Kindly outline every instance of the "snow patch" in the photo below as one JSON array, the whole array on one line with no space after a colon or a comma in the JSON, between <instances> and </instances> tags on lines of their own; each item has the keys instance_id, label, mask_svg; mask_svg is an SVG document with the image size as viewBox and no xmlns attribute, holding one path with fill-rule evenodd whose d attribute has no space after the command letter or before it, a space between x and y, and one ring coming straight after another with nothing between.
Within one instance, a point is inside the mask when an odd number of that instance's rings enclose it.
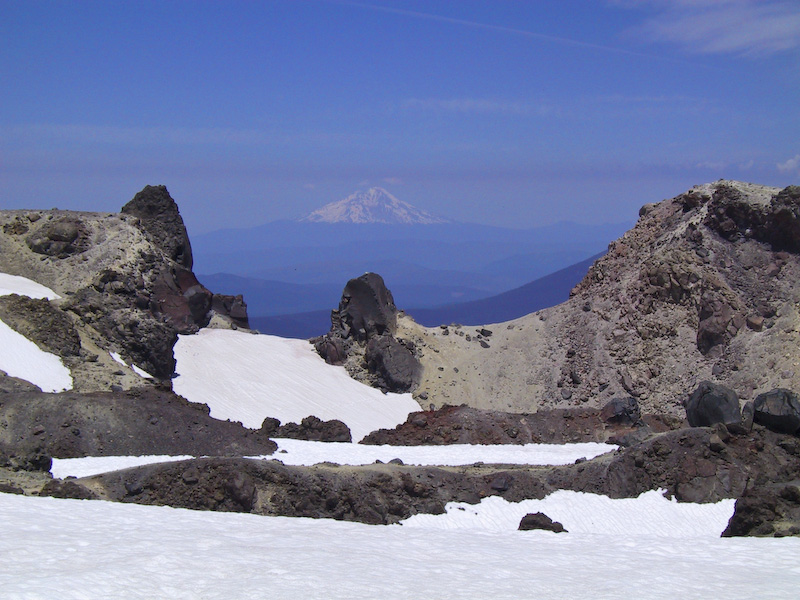
<instances>
[{"instance_id":1,"label":"snow patch","mask_svg":"<svg viewBox=\"0 0 800 600\"><path fill-rule=\"evenodd\" d=\"M590 458L615 450L616 446L593 443L567 444L563 445L531 444L518 446L508 445L399 446L375 446L350 443L331 443L277 438L278 449L274 455L247 457L252 459L279 460L286 465L303 466L329 462L345 465L369 465L378 460L386 462L399 457L404 464L425 466L446 465L452 466L472 464L478 462L495 464L557 465L571 463L580 457ZM51 470L52 476L63 479L68 476L83 477L146 464L183 460L192 457L186 456L152 456L95 457L62 459L54 458Z\"/></svg>"},{"instance_id":2,"label":"snow patch","mask_svg":"<svg viewBox=\"0 0 800 600\"><path fill-rule=\"evenodd\" d=\"M47 287L27 278L4 273L0 273L0 296L16 294L36 299L44 298L49 300L61 298L54 291Z\"/></svg>"},{"instance_id":3,"label":"snow patch","mask_svg":"<svg viewBox=\"0 0 800 600\"><path fill-rule=\"evenodd\" d=\"M151 379L154 377L148 373L134 364L128 365L118 352L108 352L113 360L118 363L132 369L136 374L143 378L147 379Z\"/></svg>"},{"instance_id":4,"label":"snow patch","mask_svg":"<svg viewBox=\"0 0 800 600\"><path fill-rule=\"evenodd\" d=\"M239 331L204 329L194 335L180 335L174 349L177 376L173 381L173 390L191 401L208 404L211 417L242 422L245 427L260 428L265 417L279 418L282 422L299 422L305 417L313 415L323 420L339 419L349 426L354 442L379 428L392 428L405 421L409 413L422 410L409 394L385 394L350 378L344 368L326 364L308 341L253 334Z\"/></svg>"},{"instance_id":5,"label":"snow patch","mask_svg":"<svg viewBox=\"0 0 800 600\"><path fill-rule=\"evenodd\" d=\"M42 350L34 343L12 329L0 319L0 368L10 376L19 378L30 382L39 387L45 392L59 392L72 389L73 381L69 371L58 356Z\"/></svg>"},{"instance_id":6,"label":"snow patch","mask_svg":"<svg viewBox=\"0 0 800 600\"><path fill-rule=\"evenodd\" d=\"M529 500L513 503L496 496L486 498L476 505L464 503L448 503L444 515L417 514L402 522L404 526L431 529L463 529L495 531L516 531L521 519L528 513L542 512L553 520L561 523L569 533L627 536L637 535L664 536L672 538L720 537L734 511L735 499L729 499L707 504L681 503L664 497L664 490L654 490L643 493L637 498L612 499L606 496L565 490L559 490L540 500Z\"/></svg>"},{"instance_id":7,"label":"snow patch","mask_svg":"<svg viewBox=\"0 0 800 600\"><path fill-rule=\"evenodd\" d=\"M410 446L368 445L341 443L319 442L277 438L278 452L265 458L277 459L288 465L311 465L323 462L332 462L344 465L362 465L371 464L378 460L385 462L398 458L405 464L425 466L444 465L450 466L467 465L479 462L494 464L560 465L574 463L577 458L591 458L615 450L618 446L596 443L588 443L557 445L551 444L503 445L466 445L462 444L441 446Z\"/></svg>"},{"instance_id":8,"label":"snow patch","mask_svg":"<svg viewBox=\"0 0 800 600\"><path fill-rule=\"evenodd\" d=\"M79 478L150 464L178 461L193 458L189 455L170 456L166 455L150 455L146 456L116 456L90 457L59 459L53 458L50 471L54 478L63 479L70 476Z\"/></svg>"}]
</instances>

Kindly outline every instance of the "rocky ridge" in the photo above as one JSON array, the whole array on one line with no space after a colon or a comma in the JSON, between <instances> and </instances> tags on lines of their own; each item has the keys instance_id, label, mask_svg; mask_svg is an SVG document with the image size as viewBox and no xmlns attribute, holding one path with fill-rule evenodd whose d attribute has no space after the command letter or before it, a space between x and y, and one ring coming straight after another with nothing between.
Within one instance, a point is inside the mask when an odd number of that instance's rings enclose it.
<instances>
[{"instance_id":1,"label":"rocky ridge","mask_svg":"<svg viewBox=\"0 0 800 600\"><path fill-rule=\"evenodd\" d=\"M683 399L703 380L721 382L734 389L743 403L772 388L800 389L800 355L797 350L800 318L800 232L800 186L781 189L729 181L698 186L670 200L643 206L637 226L609 246L608 254L596 262L565 303L507 323L473 327L450 325L425 329L402 315L398 318L396 335L413 343L423 371L415 395L422 405L466 404L476 408L525 413L547 408L585 406L599 408L614 397L634 396L644 411L683 416Z\"/></svg>"},{"instance_id":2,"label":"rocky ridge","mask_svg":"<svg viewBox=\"0 0 800 600\"><path fill-rule=\"evenodd\" d=\"M168 386L175 366L172 348L179 334L192 333L205 326L248 327L246 307L241 297L216 295L203 287L192 272L191 246L177 206L164 186L147 186L116 214L92 213L55 210L26 210L0 211L0 272L27 277L54 290L61 298L53 300L33 300L12 296L0 298L0 314L5 322L63 359L72 372L76 390L88 391L129 388L148 384L128 366L134 365ZM121 357L128 368L109 357L112 351Z\"/></svg>"}]
</instances>

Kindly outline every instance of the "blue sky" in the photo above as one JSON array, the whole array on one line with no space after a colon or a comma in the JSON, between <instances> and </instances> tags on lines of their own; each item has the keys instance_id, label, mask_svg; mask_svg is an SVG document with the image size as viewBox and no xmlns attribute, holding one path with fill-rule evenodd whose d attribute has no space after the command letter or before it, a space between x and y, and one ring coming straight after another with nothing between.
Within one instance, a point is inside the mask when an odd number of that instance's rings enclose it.
<instances>
[{"instance_id":1,"label":"blue sky","mask_svg":"<svg viewBox=\"0 0 800 600\"><path fill-rule=\"evenodd\" d=\"M502 226L531 227L556 221L609 222L634 221L640 204L674 196L695 184L726 178L783 186L800 180L800 4L794 1L702 0L529 1L376 1L268 0L261 2L49 2L0 0L0 207L116 211L146 184L167 184L192 233L295 217L368 186L382 186L403 200L448 217Z\"/></svg>"}]
</instances>

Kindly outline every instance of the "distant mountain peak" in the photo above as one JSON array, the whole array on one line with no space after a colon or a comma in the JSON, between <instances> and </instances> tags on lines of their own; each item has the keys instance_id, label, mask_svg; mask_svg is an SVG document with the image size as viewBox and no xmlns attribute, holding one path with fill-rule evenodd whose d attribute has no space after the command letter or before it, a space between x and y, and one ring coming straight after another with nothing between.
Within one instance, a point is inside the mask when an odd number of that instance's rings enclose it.
<instances>
[{"instance_id":1,"label":"distant mountain peak","mask_svg":"<svg viewBox=\"0 0 800 600\"><path fill-rule=\"evenodd\" d=\"M335 223L351 223L366 224L370 223L391 224L438 224L451 222L447 220L427 212L397 198L382 188L375 187L363 192L357 192L342 200L330 203L300 219L304 222Z\"/></svg>"}]
</instances>

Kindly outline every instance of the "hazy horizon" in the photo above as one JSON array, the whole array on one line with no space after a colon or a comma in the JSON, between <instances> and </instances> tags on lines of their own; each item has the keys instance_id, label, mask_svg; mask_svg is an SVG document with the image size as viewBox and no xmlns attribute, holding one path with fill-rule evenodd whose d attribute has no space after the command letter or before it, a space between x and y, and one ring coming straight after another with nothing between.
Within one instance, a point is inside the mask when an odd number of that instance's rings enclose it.
<instances>
[{"instance_id":1,"label":"hazy horizon","mask_svg":"<svg viewBox=\"0 0 800 600\"><path fill-rule=\"evenodd\" d=\"M252 2L62 2L1 0L0 66L6 91L0 105L0 208L58 208L115 212L146 184L166 184L193 234L295 218L356 191L379 186L420 209L457 220L524 229L564 221L591 223L634 221L642 204L672 197L695 185L725 178L778 186L800 183L800 5L774 0L663 0L541 3L423 0L362 2L314 0Z\"/></svg>"}]
</instances>

